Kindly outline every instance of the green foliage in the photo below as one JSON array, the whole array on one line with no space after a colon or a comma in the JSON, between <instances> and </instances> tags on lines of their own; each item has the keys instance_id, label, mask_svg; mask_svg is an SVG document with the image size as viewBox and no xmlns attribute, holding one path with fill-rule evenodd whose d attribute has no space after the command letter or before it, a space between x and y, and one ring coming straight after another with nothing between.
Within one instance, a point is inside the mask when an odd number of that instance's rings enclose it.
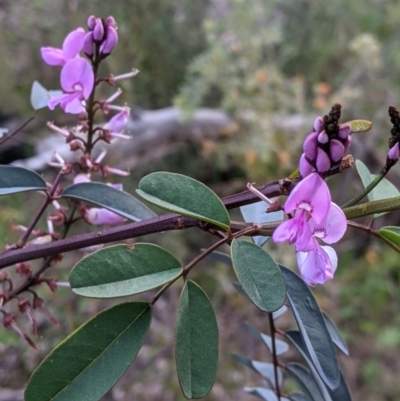
<instances>
[{"instance_id":1,"label":"green foliage","mask_svg":"<svg viewBox=\"0 0 400 401\"><path fill-rule=\"evenodd\" d=\"M165 172L157 172L144 177L139 183L138 194L151 203L158 206L163 209L200 220L214 224L228 231L230 225L230 221L228 213L224 205L215 193L202 183L184 175Z\"/></svg>"},{"instance_id":2,"label":"green foliage","mask_svg":"<svg viewBox=\"0 0 400 401\"><path fill-rule=\"evenodd\" d=\"M95 316L72 334L50 353L32 375L25 393L25 401L69 401L73 400L86 401L96 401L106 393L118 380L132 362L141 347L150 324L151 318L151 306L146 303L123 303L108 309Z\"/></svg>"},{"instance_id":3,"label":"green foliage","mask_svg":"<svg viewBox=\"0 0 400 401\"><path fill-rule=\"evenodd\" d=\"M216 319L213 308L207 296L201 288L195 282L187 281L182 291L177 312L176 321L175 353L178 376L183 393L188 398L199 398L203 397L210 391L215 379L218 357L218 329Z\"/></svg>"},{"instance_id":4,"label":"green foliage","mask_svg":"<svg viewBox=\"0 0 400 401\"><path fill-rule=\"evenodd\" d=\"M151 218L157 215L153 212L142 203L131 195L125 192L116 189L108 185L94 182L88 182L86 183L79 183L71 186L65 189L62 194L62 197L87 202L102 207L133 221L139 221L145 219Z\"/></svg>"},{"instance_id":5,"label":"green foliage","mask_svg":"<svg viewBox=\"0 0 400 401\"><path fill-rule=\"evenodd\" d=\"M231 247L231 253L233 265L236 274L241 285L252 302L263 311L268 312L272 312L277 310L283 305L286 295L286 287L277 264L263 249L256 245L246 241L240 240L233 240Z\"/></svg>"},{"instance_id":6,"label":"green foliage","mask_svg":"<svg viewBox=\"0 0 400 401\"><path fill-rule=\"evenodd\" d=\"M47 189L46 182L38 174L33 171L29 170L19 167L0 165L0 195L7 195L17 193L30 191L45 190Z\"/></svg>"},{"instance_id":7,"label":"green foliage","mask_svg":"<svg viewBox=\"0 0 400 401\"><path fill-rule=\"evenodd\" d=\"M70 275L70 282L72 290L79 295L100 298L120 297L144 292L164 284L179 276L182 271L180 264L173 256L162 248L153 244L137 243L133 245L118 245L105 248L89 255L77 263L73 268Z\"/></svg>"}]
</instances>

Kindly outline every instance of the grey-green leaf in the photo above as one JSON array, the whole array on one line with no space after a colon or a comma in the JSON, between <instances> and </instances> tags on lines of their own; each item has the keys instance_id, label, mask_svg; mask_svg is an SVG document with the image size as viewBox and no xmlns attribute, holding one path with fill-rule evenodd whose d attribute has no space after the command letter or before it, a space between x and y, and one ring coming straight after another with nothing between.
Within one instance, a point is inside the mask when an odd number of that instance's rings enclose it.
<instances>
[{"instance_id":1,"label":"grey-green leaf","mask_svg":"<svg viewBox=\"0 0 400 401\"><path fill-rule=\"evenodd\" d=\"M272 355L272 340L271 336L258 332L258 331L250 322L246 322L246 326L254 338L262 342ZM288 344L286 342L279 339L275 338L275 349L276 355L279 355L285 353L289 348Z\"/></svg>"},{"instance_id":2,"label":"grey-green leaf","mask_svg":"<svg viewBox=\"0 0 400 401\"><path fill-rule=\"evenodd\" d=\"M308 395L311 400L316 401L324 401L321 393L313 377L310 373L305 367L300 364L296 363L288 363L286 366L287 370L296 381L300 387L303 392Z\"/></svg>"},{"instance_id":3,"label":"grey-green leaf","mask_svg":"<svg viewBox=\"0 0 400 401\"><path fill-rule=\"evenodd\" d=\"M180 384L185 397L190 398L200 398L205 396L212 388L215 378L217 368L218 354L218 329L215 314L212 306L207 296L201 288L195 283L191 281L187 281L182 291L177 312L176 323L175 351L177 371Z\"/></svg>"},{"instance_id":4,"label":"grey-green leaf","mask_svg":"<svg viewBox=\"0 0 400 401\"><path fill-rule=\"evenodd\" d=\"M318 372L322 379L330 389L334 389L339 385L340 377L340 371L334 347L321 312L313 295L309 288L299 276L286 267L281 266L282 274L285 280L287 288L287 296L294 316L298 325L303 341Z\"/></svg>"},{"instance_id":5,"label":"grey-green leaf","mask_svg":"<svg viewBox=\"0 0 400 401\"><path fill-rule=\"evenodd\" d=\"M102 249L87 256L78 262L71 271L69 280L73 291L79 295L98 298L105 298L127 296L144 292L164 284L176 278L182 271L180 264L169 252L156 245L144 243L138 243L131 245L116 245Z\"/></svg>"},{"instance_id":6,"label":"grey-green leaf","mask_svg":"<svg viewBox=\"0 0 400 401\"><path fill-rule=\"evenodd\" d=\"M333 342L337 347L338 349L348 356L349 354L348 348L347 345L338 329L332 320L323 312L323 317L327 328Z\"/></svg>"},{"instance_id":7,"label":"grey-green leaf","mask_svg":"<svg viewBox=\"0 0 400 401\"><path fill-rule=\"evenodd\" d=\"M265 401L278 401L278 397L276 395L274 391L261 387L257 387L251 388L249 387L245 387L244 390L247 393L255 396ZM281 401L283 401L283 399L281 396Z\"/></svg>"},{"instance_id":8,"label":"grey-green leaf","mask_svg":"<svg viewBox=\"0 0 400 401\"><path fill-rule=\"evenodd\" d=\"M108 185L94 182L89 182L87 183L79 183L71 186L65 189L62 194L62 197L78 200L96 205L109 210L130 220L139 221L151 218L157 215L141 202L128 193L118 190Z\"/></svg>"},{"instance_id":9,"label":"grey-green leaf","mask_svg":"<svg viewBox=\"0 0 400 401\"><path fill-rule=\"evenodd\" d=\"M4 165L0 165L0 195L5 195L17 193L22 192L31 191L46 190L46 183L43 178L33 171L24 168Z\"/></svg>"},{"instance_id":10,"label":"grey-green leaf","mask_svg":"<svg viewBox=\"0 0 400 401\"><path fill-rule=\"evenodd\" d=\"M224 205L218 196L210 189L202 183L189 177L180 174L165 172L158 172L145 176L139 183L139 188L136 192L149 202L163 209L179 214L199 220L211 223L226 230L230 228L230 220L229 215Z\"/></svg>"},{"instance_id":11,"label":"grey-green leaf","mask_svg":"<svg viewBox=\"0 0 400 401\"><path fill-rule=\"evenodd\" d=\"M286 296L286 289L285 284L278 266L274 260L260 247L250 242L235 239L232 243L231 250L232 260L235 272L240 283L252 302L260 309L266 312L272 312L277 310L284 304Z\"/></svg>"},{"instance_id":12,"label":"grey-green leaf","mask_svg":"<svg viewBox=\"0 0 400 401\"><path fill-rule=\"evenodd\" d=\"M49 354L34 372L29 381L25 394L25 401L97 401L116 383L132 362L142 345L151 321L151 306L147 303L135 303L131 302L114 306L100 313L87 322L68 337Z\"/></svg>"},{"instance_id":13,"label":"grey-green leaf","mask_svg":"<svg viewBox=\"0 0 400 401\"><path fill-rule=\"evenodd\" d=\"M392 226L386 226L379 229L379 234L397 246L400 247L400 227Z\"/></svg>"}]
</instances>

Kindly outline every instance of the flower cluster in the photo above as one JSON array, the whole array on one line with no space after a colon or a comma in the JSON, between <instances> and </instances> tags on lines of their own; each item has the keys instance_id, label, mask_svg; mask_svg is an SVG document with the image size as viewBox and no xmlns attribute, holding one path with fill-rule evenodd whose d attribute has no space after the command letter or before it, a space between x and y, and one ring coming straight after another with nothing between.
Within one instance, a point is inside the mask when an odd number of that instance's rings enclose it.
<instances>
[{"instance_id":1,"label":"flower cluster","mask_svg":"<svg viewBox=\"0 0 400 401\"><path fill-rule=\"evenodd\" d=\"M41 54L44 61L51 66L62 66L60 81L61 87L65 93L52 97L49 101L48 106L52 111L58 104L66 113L77 114L82 113L86 111L83 101L88 100L94 89L95 81L95 77L92 66L95 60L93 55L98 55L100 59L107 57L112 51L117 43L118 39L114 17L109 17L105 20L91 16L88 20L88 33L81 27L68 34L64 41L61 49L52 47L41 47ZM82 50L92 63L79 55Z\"/></svg>"},{"instance_id":2,"label":"flower cluster","mask_svg":"<svg viewBox=\"0 0 400 401\"><path fill-rule=\"evenodd\" d=\"M339 121L341 113L341 105L335 104L329 114L322 117L318 117L313 124L314 131L307 136L302 147L304 152L301 156L299 166L300 174L304 177L315 171L323 175L327 173L333 167L340 164L342 158L349 148L351 141L351 128L349 124L345 124L339 125Z\"/></svg>"}]
</instances>

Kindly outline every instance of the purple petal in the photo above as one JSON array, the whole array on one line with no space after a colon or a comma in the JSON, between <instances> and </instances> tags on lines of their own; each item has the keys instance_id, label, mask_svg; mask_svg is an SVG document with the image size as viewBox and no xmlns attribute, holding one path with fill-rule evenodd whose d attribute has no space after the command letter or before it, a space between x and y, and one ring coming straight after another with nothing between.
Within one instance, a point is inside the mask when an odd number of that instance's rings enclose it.
<instances>
[{"instance_id":1,"label":"purple petal","mask_svg":"<svg viewBox=\"0 0 400 401\"><path fill-rule=\"evenodd\" d=\"M344 142L344 152L345 154L348 150L351 144L352 138L353 137L349 136L348 137Z\"/></svg>"},{"instance_id":2,"label":"purple petal","mask_svg":"<svg viewBox=\"0 0 400 401\"><path fill-rule=\"evenodd\" d=\"M75 58L68 61L63 68L61 72L61 76L60 80L62 88L67 92L80 92L86 100L89 97L93 89L94 81L94 76L92 68L88 61L82 58Z\"/></svg>"},{"instance_id":3,"label":"purple petal","mask_svg":"<svg viewBox=\"0 0 400 401\"><path fill-rule=\"evenodd\" d=\"M313 132L306 137L303 144L303 150L306 156L309 160L314 161L316 157L317 153L317 140L318 134L317 132Z\"/></svg>"},{"instance_id":4,"label":"purple petal","mask_svg":"<svg viewBox=\"0 0 400 401\"><path fill-rule=\"evenodd\" d=\"M84 28L77 28L77 29L68 34L63 43L63 48L62 46L65 62L77 56L82 49L84 44L85 32Z\"/></svg>"},{"instance_id":5,"label":"purple petal","mask_svg":"<svg viewBox=\"0 0 400 401\"><path fill-rule=\"evenodd\" d=\"M291 192L284 206L284 209L287 214L297 209L303 209L309 212L316 223L319 224L326 216L330 207L331 199L329 189L323 179L316 173L312 173L303 179Z\"/></svg>"},{"instance_id":6,"label":"purple petal","mask_svg":"<svg viewBox=\"0 0 400 401\"><path fill-rule=\"evenodd\" d=\"M94 52L93 49L94 44L93 39L93 32L88 32L85 37L83 49L85 54L89 56L92 56Z\"/></svg>"},{"instance_id":7,"label":"purple petal","mask_svg":"<svg viewBox=\"0 0 400 401\"><path fill-rule=\"evenodd\" d=\"M399 160L400 152L399 147L399 143L397 142L389 151L387 155L388 158L393 162L397 162L398 158Z\"/></svg>"},{"instance_id":8,"label":"purple petal","mask_svg":"<svg viewBox=\"0 0 400 401\"><path fill-rule=\"evenodd\" d=\"M100 50L101 54L105 56L106 55L110 54L115 47L118 41L118 35L116 29L111 26L110 25L107 29L107 36L105 42L101 45Z\"/></svg>"},{"instance_id":9,"label":"purple petal","mask_svg":"<svg viewBox=\"0 0 400 401\"><path fill-rule=\"evenodd\" d=\"M328 142L329 141L329 137L327 133L324 131L326 130L322 131L318 134L318 141L320 144L324 144Z\"/></svg>"},{"instance_id":10,"label":"purple petal","mask_svg":"<svg viewBox=\"0 0 400 401\"><path fill-rule=\"evenodd\" d=\"M128 122L130 114L130 110L131 109L127 108L122 111L110 119L110 121L103 128L108 129L112 131L112 132L119 133L121 132Z\"/></svg>"},{"instance_id":11,"label":"purple petal","mask_svg":"<svg viewBox=\"0 0 400 401\"><path fill-rule=\"evenodd\" d=\"M309 225L310 230L313 232L313 235L321 239L326 243L330 244L338 242L342 238L346 231L347 227L347 220L343 212L339 206L332 202L326 217L320 224L316 224L310 220Z\"/></svg>"},{"instance_id":12,"label":"purple petal","mask_svg":"<svg viewBox=\"0 0 400 401\"><path fill-rule=\"evenodd\" d=\"M89 30L93 30L95 26L96 22L96 19L94 15L92 15L88 17L87 24Z\"/></svg>"},{"instance_id":13,"label":"purple petal","mask_svg":"<svg viewBox=\"0 0 400 401\"><path fill-rule=\"evenodd\" d=\"M122 223L126 221L126 218L123 217L108 210L100 208L90 208L86 213L84 219L89 223L95 225L114 225Z\"/></svg>"},{"instance_id":14,"label":"purple petal","mask_svg":"<svg viewBox=\"0 0 400 401\"><path fill-rule=\"evenodd\" d=\"M57 48L51 47L42 47L41 50L41 55L46 64L53 66L63 66L65 63L64 55L62 50Z\"/></svg>"},{"instance_id":15,"label":"purple petal","mask_svg":"<svg viewBox=\"0 0 400 401\"><path fill-rule=\"evenodd\" d=\"M326 152L322 149L318 148L317 152L316 163L316 170L320 173L325 173L329 171L330 170L331 164L329 157Z\"/></svg>"},{"instance_id":16,"label":"purple petal","mask_svg":"<svg viewBox=\"0 0 400 401\"><path fill-rule=\"evenodd\" d=\"M314 169L309 163L306 158L305 154L303 153L300 159L299 166L299 171L300 173L303 178L310 174L314 171Z\"/></svg>"},{"instance_id":17,"label":"purple petal","mask_svg":"<svg viewBox=\"0 0 400 401\"><path fill-rule=\"evenodd\" d=\"M319 117L316 118L313 125L314 131L319 132L322 130L324 123L323 118L319 116Z\"/></svg>"},{"instance_id":18,"label":"purple petal","mask_svg":"<svg viewBox=\"0 0 400 401\"><path fill-rule=\"evenodd\" d=\"M104 34L104 28L102 20L99 17L96 21L93 31L93 38L94 40L99 42L103 40Z\"/></svg>"},{"instance_id":19,"label":"purple petal","mask_svg":"<svg viewBox=\"0 0 400 401\"><path fill-rule=\"evenodd\" d=\"M336 252L330 247L321 247L316 243L314 250L307 252L298 252L297 257L298 265L300 273L303 279L307 284L312 286L325 283L324 282L333 278L333 274L336 269L337 263L337 259Z\"/></svg>"},{"instance_id":20,"label":"purple petal","mask_svg":"<svg viewBox=\"0 0 400 401\"><path fill-rule=\"evenodd\" d=\"M348 124L343 124L339 126L338 136L339 138L345 140L348 138L351 133L351 126Z\"/></svg>"},{"instance_id":21,"label":"purple petal","mask_svg":"<svg viewBox=\"0 0 400 401\"><path fill-rule=\"evenodd\" d=\"M334 162L338 162L343 157L345 148L344 149L344 145L339 140L335 139L332 139L330 143L330 152L331 158Z\"/></svg>"},{"instance_id":22,"label":"purple petal","mask_svg":"<svg viewBox=\"0 0 400 401\"><path fill-rule=\"evenodd\" d=\"M70 99L61 103L61 106L66 113L75 114L79 114L85 112L85 108L82 104L80 97L80 94L77 93L75 94L70 95Z\"/></svg>"},{"instance_id":23,"label":"purple petal","mask_svg":"<svg viewBox=\"0 0 400 401\"><path fill-rule=\"evenodd\" d=\"M54 110L55 107L66 99L68 99L70 95L68 94L62 94L50 98L48 102L48 106L50 110Z\"/></svg>"}]
</instances>

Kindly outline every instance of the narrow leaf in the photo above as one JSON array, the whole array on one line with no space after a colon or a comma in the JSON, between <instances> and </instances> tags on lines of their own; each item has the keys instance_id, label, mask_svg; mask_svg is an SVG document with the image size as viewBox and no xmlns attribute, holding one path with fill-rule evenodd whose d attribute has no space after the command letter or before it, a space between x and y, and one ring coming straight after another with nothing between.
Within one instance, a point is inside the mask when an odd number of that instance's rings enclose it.
<instances>
[{"instance_id":1,"label":"narrow leaf","mask_svg":"<svg viewBox=\"0 0 400 401\"><path fill-rule=\"evenodd\" d=\"M323 312L322 312L325 323L331 338L333 342L337 347L338 349L348 356L349 354L348 348L347 345L338 329L331 319Z\"/></svg>"},{"instance_id":2,"label":"narrow leaf","mask_svg":"<svg viewBox=\"0 0 400 401\"><path fill-rule=\"evenodd\" d=\"M288 363L286 366L287 370L294 379L295 379L303 393L307 394L311 400L316 401L325 401L313 377L310 373L305 367L300 364L296 363Z\"/></svg>"},{"instance_id":3,"label":"narrow leaf","mask_svg":"<svg viewBox=\"0 0 400 401\"><path fill-rule=\"evenodd\" d=\"M17 193L22 192L31 191L46 190L47 186L45 181L38 174L33 171L24 168L4 165L0 165L0 195L5 195Z\"/></svg>"},{"instance_id":4,"label":"narrow leaf","mask_svg":"<svg viewBox=\"0 0 400 401\"><path fill-rule=\"evenodd\" d=\"M351 132L354 133L358 133L365 132L369 131L372 127L373 123L367 120L352 120L345 123L348 124L349 124L351 128Z\"/></svg>"},{"instance_id":5,"label":"narrow leaf","mask_svg":"<svg viewBox=\"0 0 400 401\"><path fill-rule=\"evenodd\" d=\"M254 338L262 342L272 355L272 340L271 336L261 333L259 333L255 327L250 323L246 321L246 326ZM286 342L279 339L275 338L275 347L276 355L279 355L285 353L289 348L288 344Z\"/></svg>"},{"instance_id":6,"label":"narrow leaf","mask_svg":"<svg viewBox=\"0 0 400 401\"><path fill-rule=\"evenodd\" d=\"M242 215L245 222L264 223L268 223L283 220L284 215L283 211L280 211L269 213L266 212L267 206L265 202L261 201L248 205L241 206L240 209ZM261 247L268 241L269 237L267 236L255 236L251 238L255 244Z\"/></svg>"},{"instance_id":7,"label":"narrow leaf","mask_svg":"<svg viewBox=\"0 0 400 401\"><path fill-rule=\"evenodd\" d=\"M244 390L247 393L255 396L263 400L268 401L278 401L278 398L274 391L265 388L259 387L249 388L251 387L245 387ZM282 401L282 397L281 396L281 401Z\"/></svg>"},{"instance_id":8,"label":"narrow leaf","mask_svg":"<svg viewBox=\"0 0 400 401\"><path fill-rule=\"evenodd\" d=\"M85 257L75 265L70 274L70 282L72 290L79 295L90 297L101 298L119 297L141 293L162 285L176 278L182 271L180 264L169 252L156 245L143 243L137 243L133 245L117 245L104 248Z\"/></svg>"},{"instance_id":9,"label":"narrow leaf","mask_svg":"<svg viewBox=\"0 0 400 401\"><path fill-rule=\"evenodd\" d=\"M149 209L142 203L131 195L127 193L114 188L105 184L93 182L89 182L87 183L79 183L71 186L65 189L62 194L62 197L78 200L93 204L102 207L133 221L139 221L157 216L154 212Z\"/></svg>"},{"instance_id":10,"label":"narrow leaf","mask_svg":"<svg viewBox=\"0 0 400 401\"><path fill-rule=\"evenodd\" d=\"M50 353L35 371L31 377L25 392L25 401L69 401L73 400L86 401L97 401L116 383L131 363L141 347L150 324L151 318L151 306L147 303L136 303L130 302L117 305L102 312L94 317L69 336Z\"/></svg>"},{"instance_id":11,"label":"narrow leaf","mask_svg":"<svg viewBox=\"0 0 400 401\"><path fill-rule=\"evenodd\" d=\"M180 384L185 397L190 398L200 398L205 396L212 388L215 378L217 368L218 354L218 329L215 314L211 304L207 296L201 288L194 282L187 281L182 291L177 312L176 323L175 351L177 371Z\"/></svg>"},{"instance_id":12,"label":"narrow leaf","mask_svg":"<svg viewBox=\"0 0 400 401\"><path fill-rule=\"evenodd\" d=\"M392 226L386 226L379 229L379 234L397 246L400 247L400 227Z\"/></svg>"},{"instance_id":13,"label":"narrow leaf","mask_svg":"<svg viewBox=\"0 0 400 401\"><path fill-rule=\"evenodd\" d=\"M211 223L228 231L230 225L230 221L228 213L222 202L214 192L202 183L189 177L179 174L164 172L158 172L145 176L139 183L139 188L136 192L149 202L163 209L196 219Z\"/></svg>"},{"instance_id":14,"label":"narrow leaf","mask_svg":"<svg viewBox=\"0 0 400 401\"><path fill-rule=\"evenodd\" d=\"M285 284L278 266L274 260L260 247L249 242L235 239L232 243L231 248L231 252L234 269L238 279L243 288L253 303L260 309L266 312L272 312L279 309L285 303L286 293L286 289Z\"/></svg>"},{"instance_id":15,"label":"narrow leaf","mask_svg":"<svg viewBox=\"0 0 400 401\"><path fill-rule=\"evenodd\" d=\"M322 379L331 390L338 386L340 379L340 371L334 347L321 312L315 299L309 288L299 276L286 267L281 266L282 273L286 283L288 299L305 345L316 368Z\"/></svg>"}]
</instances>

